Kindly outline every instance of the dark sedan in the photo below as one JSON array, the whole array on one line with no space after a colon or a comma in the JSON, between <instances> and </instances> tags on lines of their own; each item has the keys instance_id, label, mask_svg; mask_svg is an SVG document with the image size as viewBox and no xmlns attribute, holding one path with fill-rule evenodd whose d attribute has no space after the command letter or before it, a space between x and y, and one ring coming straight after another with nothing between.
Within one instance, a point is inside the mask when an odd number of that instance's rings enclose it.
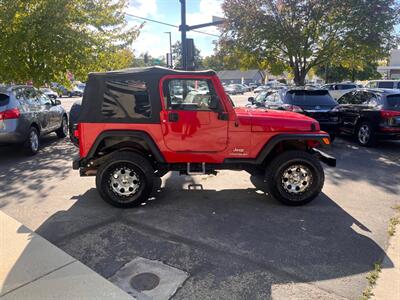
<instances>
[{"instance_id":1,"label":"dark sedan","mask_svg":"<svg viewBox=\"0 0 400 300\"><path fill-rule=\"evenodd\" d=\"M357 89L346 94L338 99L340 106L338 107L343 119L343 123L341 127L341 131L355 136L359 144L363 146L370 146L374 145L376 141L385 139L400 140L400 91L389 89Z\"/></svg>"},{"instance_id":2,"label":"dark sedan","mask_svg":"<svg viewBox=\"0 0 400 300\"><path fill-rule=\"evenodd\" d=\"M339 132L341 120L338 109L337 110L338 103L332 98L327 90L292 89L287 91L283 90L274 90L276 91L262 93L257 99L248 99L257 107L262 106L269 109L286 110L301 113L316 119L320 124L321 130L328 132L332 141ZM263 102L263 106L259 104Z\"/></svg>"}]
</instances>

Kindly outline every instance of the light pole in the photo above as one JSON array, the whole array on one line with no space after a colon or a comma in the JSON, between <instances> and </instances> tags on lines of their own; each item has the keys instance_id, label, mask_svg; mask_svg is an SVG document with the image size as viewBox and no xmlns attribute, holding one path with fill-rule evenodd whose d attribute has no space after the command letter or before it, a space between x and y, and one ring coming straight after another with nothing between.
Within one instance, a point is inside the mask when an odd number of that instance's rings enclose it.
<instances>
[{"instance_id":1,"label":"light pole","mask_svg":"<svg viewBox=\"0 0 400 300\"><path fill-rule=\"evenodd\" d=\"M171 32L164 32L164 33L169 35L169 43L170 59L170 66L168 66L172 68L173 66L173 64L172 49L172 45Z\"/></svg>"}]
</instances>

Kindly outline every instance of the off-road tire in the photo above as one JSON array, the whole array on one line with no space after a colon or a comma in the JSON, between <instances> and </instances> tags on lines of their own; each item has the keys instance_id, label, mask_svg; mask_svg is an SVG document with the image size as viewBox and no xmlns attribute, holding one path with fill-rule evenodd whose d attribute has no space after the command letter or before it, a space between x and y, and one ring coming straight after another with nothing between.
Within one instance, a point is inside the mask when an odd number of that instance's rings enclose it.
<instances>
[{"instance_id":1,"label":"off-road tire","mask_svg":"<svg viewBox=\"0 0 400 300\"><path fill-rule=\"evenodd\" d=\"M56 133L59 138L65 138L68 134L68 121L66 116L63 116L62 119L61 127L60 128L56 130Z\"/></svg>"},{"instance_id":2,"label":"off-road tire","mask_svg":"<svg viewBox=\"0 0 400 300\"><path fill-rule=\"evenodd\" d=\"M40 146L40 136L38 130L34 127L30 127L26 141L24 143L24 149L26 154L31 156L37 154L39 150Z\"/></svg>"},{"instance_id":3,"label":"off-road tire","mask_svg":"<svg viewBox=\"0 0 400 300\"><path fill-rule=\"evenodd\" d=\"M285 205L296 206L304 205L310 202L319 195L323 187L325 178L323 169L319 161L312 155L304 151L290 150L292 151L287 151L275 157L267 167L265 178L268 190L271 195ZM284 180L288 180L284 176L289 168L294 166L302 166L311 173L309 185L303 192L296 193L287 191L284 186Z\"/></svg>"},{"instance_id":4,"label":"off-road tire","mask_svg":"<svg viewBox=\"0 0 400 300\"><path fill-rule=\"evenodd\" d=\"M153 189L154 170L150 162L142 155L131 152L116 152L111 155L103 165L101 165L97 172L96 179L96 186L99 193L103 200L114 206L121 208L131 208L140 205L148 199ZM112 186L112 175L122 169L131 171L130 174L133 173L139 186L137 191L133 195L127 196L119 195Z\"/></svg>"},{"instance_id":5,"label":"off-road tire","mask_svg":"<svg viewBox=\"0 0 400 300\"><path fill-rule=\"evenodd\" d=\"M363 121L359 123L356 130L355 135L356 140L360 146L367 147L371 147L375 145L376 143L376 139L374 131L372 124L368 121ZM363 139L360 137L361 133L361 131L363 128L368 130L369 131L369 135L368 139Z\"/></svg>"}]
</instances>

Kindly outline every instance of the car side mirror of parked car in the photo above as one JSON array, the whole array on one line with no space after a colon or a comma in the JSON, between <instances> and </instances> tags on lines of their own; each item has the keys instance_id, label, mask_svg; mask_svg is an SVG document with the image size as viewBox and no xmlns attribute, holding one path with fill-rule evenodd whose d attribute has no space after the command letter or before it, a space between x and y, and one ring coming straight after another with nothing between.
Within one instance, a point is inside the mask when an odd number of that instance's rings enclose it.
<instances>
[{"instance_id":1,"label":"car side mirror of parked car","mask_svg":"<svg viewBox=\"0 0 400 300\"><path fill-rule=\"evenodd\" d=\"M254 97L249 97L248 99L248 103L249 101L252 105L253 104L255 100Z\"/></svg>"},{"instance_id":2,"label":"car side mirror of parked car","mask_svg":"<svg viewBox=\"0 0 400 300\"><path fill-rule=\"evenodd\" d=\"M61 101L59 100L54 100L53 104L54 102L54 106L61 105Z\"/></svg>"},{"instance_id":3,"label":"car side mirror of parked car","mask_svg":"<svg viewBox=\"0 0 400 300\"><path fill-rule=\"evenodd\" d=\"M209 104L209 108L212 110L217 110L219 107L219 98L216 96L211 96L211 99Z\"/></svg>"}]
</instances>

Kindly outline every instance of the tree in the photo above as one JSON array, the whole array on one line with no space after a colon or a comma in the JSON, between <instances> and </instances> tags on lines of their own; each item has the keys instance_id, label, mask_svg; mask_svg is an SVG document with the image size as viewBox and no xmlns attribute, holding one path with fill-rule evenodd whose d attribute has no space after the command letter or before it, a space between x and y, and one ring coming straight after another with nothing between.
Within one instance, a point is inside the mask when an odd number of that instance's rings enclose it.
<instances>
[{"instance_id":1,"label":"tree","mask_svg":"<svg viewBox=\"0 0 400 300\"><path fill-rule=\"evenodd\" d=\"M127 4L127 0L117 0L113 1L103 0L1 0L0 4L0 55L1 59L0 70L0 82L10 82L23 83L32 80L35 85L40 85L54 81L65 82L67 72L72 72L76 77L85 78L88 72L109 69L116 65L121 66L121 59L129 53L123 50L138 36L140 27L127 28L123 10Z\"/></svg>"},{"instance_id":2,"label":"tree","mask_svg":"<svg viewBox=\"0 0 400 300\"><path fill-rule=\"evenodd\" d=\"M166 58L162 56L160 57L153 57L147 53L143 54L143 53L138 56L140 57L135 58L132 65L134 67L139 67L158 66L166 66ZM144 57L147 56L147 58ZM147 59L147 63L146 61Z\"/></svg>"},{"instance_id":3,"label":"tree","mask_svg":"<svg viewBox=\"0 0 400 300\"><path fill-rule=\"evenodd\" d=\"M178 41L176 43L172 45L172 51L174 66L180 68L178 67L182 67L182 50L181 43L182 42ZM202 58L200 54L200 50L195 47L194 60L195 69L202 68Z\"/></svg>"},{"instance_id":4,"label":"tree","mask_svg":"<svg viewBox=\"0 0 400 300\"><path fill-rule=\"evenodd\" d=\"M378 64L374 62L368 63L370 64L365 63L365 65L361 69L359 68L356 69L352 67L337 66L328 64L319 66L315 69L316 73L319 77L324 78L326 82L339 82L347 80L355 81L358 80L364 80L379 79L383 76L377 71Z\"/></svg>"},{"instance_id":5,"label":"tree","mask_svg":"<svg viewBox=\"0 0 400 300\"><path fill-rule=\"evenodd\" d=\"M399 8L396 0L307 0L303 1L291 0L225 0L222 6L227 20L223 30L223 36L220 43L222 47L248 60L247 64L262 63L269 69L288 69L293 73L295 84L303 85L307 74L311 69L331 61L345 59L352 60L350 52L356 53L358 58L362 55L368 56L369 61L376 60L386 56L389 50L394 46L395 36L394 26L399 20Z\"/></svg>"}]
</instances>

